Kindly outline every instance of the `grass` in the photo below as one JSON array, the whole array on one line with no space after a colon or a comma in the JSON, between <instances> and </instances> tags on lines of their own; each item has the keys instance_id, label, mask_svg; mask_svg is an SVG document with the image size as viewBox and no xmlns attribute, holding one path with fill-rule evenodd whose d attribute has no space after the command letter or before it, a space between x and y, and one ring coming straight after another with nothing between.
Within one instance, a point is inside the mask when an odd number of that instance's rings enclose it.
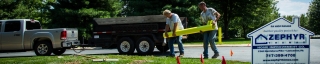
<instances>
[{"instance_id":1,"label":"grass","mask_svg":"<svg viewBox=\"0 0 320 64\"><path fill-rule=\"evenodd\" d=\"M117 55L91 55L92 57L101 58L119 59L119 61L107 62L93 62L92 60L88 60L84 57L80 56L64 55L62 58L58 58L58 56L44 56L26 57L7 58L0 58L0 64L175 64L177 63L175 58L171 57L167 57L149 56L135 56ZM180 60L181 64L201 64L200 59L198 58L180 58ZM204 64L221 64L221 60L217 59L204 59ZM227 64L231 63L234 64L250 64L250 62L231 61L227 60Z\"/></svg>"},{"instance_id":2,"label":"grass","mask_svg":"<svg viewBox=\"0 0 320 64\"><path fill-rule=\"evenodd\" d=\"M249 39L239 38L235 38L237 39L222 40L222 44L250 44L251 42L251 40ZM203 41L186 41L183 43L187 45L190 44L190 45L193 44L203 44ZM219 44L218 40L216 40L215 43L218 44Z\"/></svg>"}]
</instances>

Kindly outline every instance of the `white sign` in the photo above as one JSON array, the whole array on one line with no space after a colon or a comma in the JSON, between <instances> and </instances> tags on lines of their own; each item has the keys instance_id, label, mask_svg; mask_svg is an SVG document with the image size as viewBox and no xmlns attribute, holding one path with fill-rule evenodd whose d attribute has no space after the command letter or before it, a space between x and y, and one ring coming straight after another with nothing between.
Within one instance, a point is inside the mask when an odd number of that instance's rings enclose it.
<instances>
[{"instance_id":1,"label":"white sign","mask_svg":"<svg viewBox=\"0 0 320 64\"><path fill-rule=\"evenodd\" d=\"M247 35L248 38L251 38L252 50L252 64L309 64L310 60L310 36L314 35L314 33L300 26L298 17L293 17L293 21L291 22L281 17L255 30L248 34Z\"/></svg>"}]
</instances>

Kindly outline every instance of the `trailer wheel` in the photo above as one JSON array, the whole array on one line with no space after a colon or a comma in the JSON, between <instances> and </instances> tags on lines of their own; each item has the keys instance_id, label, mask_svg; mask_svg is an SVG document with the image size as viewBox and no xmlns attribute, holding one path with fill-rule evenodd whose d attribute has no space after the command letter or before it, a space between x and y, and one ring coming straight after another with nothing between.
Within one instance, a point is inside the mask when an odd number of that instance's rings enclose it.
<instances>
[{"instance_id":1,"label":"trailer wheel","mask_svg":"<svg viewBox=\"0 0 320 64\"><path fill-rule=\"evenodd\" d=\"M156 48L161 52L166 52L170 49L169 48L167 43L165 46L160 45L156 45Z\"/></svg>"},{"instance_id":2,"label":"trailer wheel","mask_svg":"<svg viewBox=\"0 0 320 64\"><path fill-rule=\"evenodd\" d=\"M36 55L39 56L47 56L51 55L52 51L53 53L53 48L51 43L48 41L41 41L43 42L36 43L33 48Z\"/></svg>"},{"instance_id":3,"label":"trailer wheel","mask_svg":"<svg viewBox=\"0 0 320 64\"><path fill-rule=\"evenodd\" d=\"M138 39L136 45L137 46L136 49L138 53L143 54L149 54L153 52L154 51L154 47L155 47L154 43L150 38L146 37L141 37L143 38Z\"/></svg>"},{"instance_id":4,"label":"trailer wheel","mask_svg":"<svg viewBox=\"0 0 320 64\"><path fill-rule=\"evenodd\" d=\"M134 43L135 42L131 41L133 40L128 37L123 37L125 38L121 38L117 43L118 44L117 49L120 54L132 54L134 51L135 50Z\"/></svg>"}]
</instances>

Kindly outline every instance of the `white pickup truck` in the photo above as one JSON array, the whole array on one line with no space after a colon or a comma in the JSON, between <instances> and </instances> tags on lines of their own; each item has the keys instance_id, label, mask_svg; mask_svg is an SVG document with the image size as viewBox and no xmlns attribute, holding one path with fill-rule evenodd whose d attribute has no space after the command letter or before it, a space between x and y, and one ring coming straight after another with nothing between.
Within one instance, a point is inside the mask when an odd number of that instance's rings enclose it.
<instances>
[{"instance_id":1,"label":"white pickup truck","mask_svg":"<svg viewBox=\"0 0 320 64\"><path fill-rule=\"evenodd\" d=\"M8 51L21 50L25 51L30 50L34 50L35 54L39 56L50 55L53 53L56 55L60 55L64 53L65 52L67 48L71 48L73 44L74 45L80 45L80 41L78 39L78 32L77 28L64 28L46 29L42 29L39 21L30 19L11 19L7 20L0 20L0 51Z\"/></svg>"}]
</instances>

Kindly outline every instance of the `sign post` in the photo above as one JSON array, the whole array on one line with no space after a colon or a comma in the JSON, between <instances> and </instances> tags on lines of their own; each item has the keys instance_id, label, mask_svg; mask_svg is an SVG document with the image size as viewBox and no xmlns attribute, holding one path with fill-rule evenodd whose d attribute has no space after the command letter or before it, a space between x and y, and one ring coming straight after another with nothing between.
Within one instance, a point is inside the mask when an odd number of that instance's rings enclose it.
<instances>
[{"instance_id":1,"label":"sign post","mask_svg":"<svg viewBox=\"0 0 320 64\"><path fill-rule=\"evenodd\" d=\"M289 21L284 18L281 17L247 34L247 37L251 38L252 50L252 64L309 64L310 60L310 36L314 35L314 33L300 26L299 21L299 17L294 17L292 22Z\"/></svg>"}]
</instances>

